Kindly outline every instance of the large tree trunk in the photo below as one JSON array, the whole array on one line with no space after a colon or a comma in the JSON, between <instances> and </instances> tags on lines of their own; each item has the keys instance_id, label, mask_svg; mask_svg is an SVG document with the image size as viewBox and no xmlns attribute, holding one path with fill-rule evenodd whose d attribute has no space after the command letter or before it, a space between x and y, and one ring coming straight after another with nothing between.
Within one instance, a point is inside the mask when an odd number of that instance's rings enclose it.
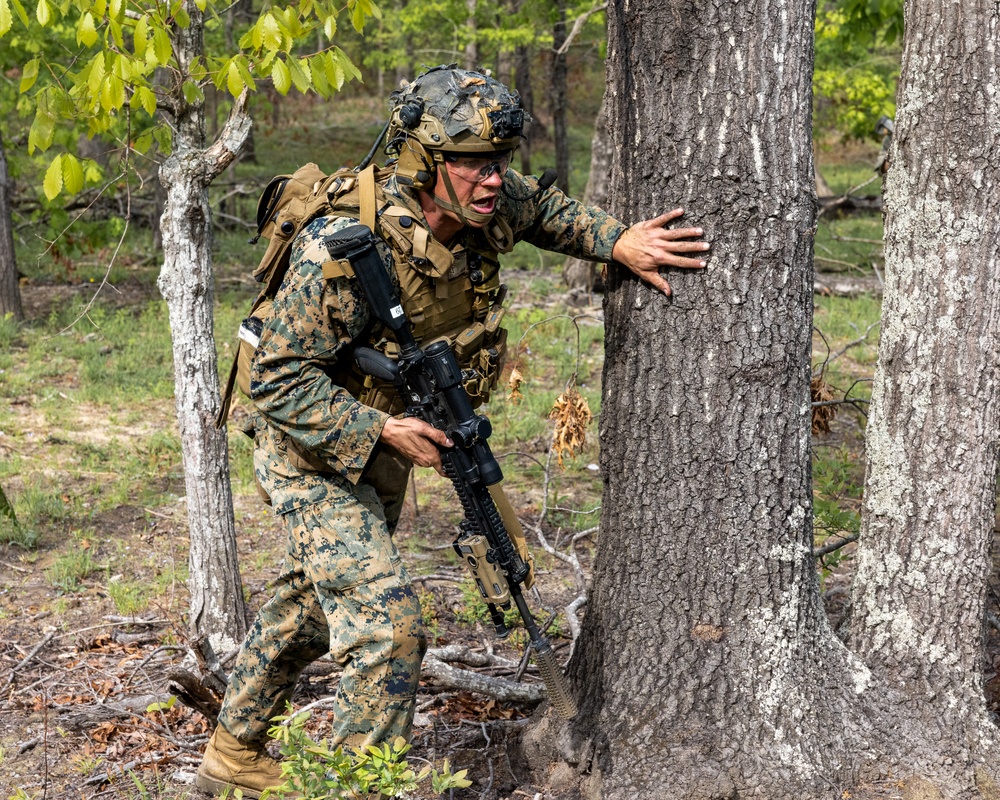
<instances>
[{"instance_id":1,"label":"large tree trunk","mask_svg":"<svg viewBox=\"0 0 1000 800\"><path fill-rule=\"evenodd\" d=\"M190 545L189 563L191 603L190 627L195 634L207 635L218 651L236 647L246 631L246 611L238 568L226 432L215 428L214 421L220 407L220 388L213 330L213 283L208 185L238 154L251 124L245 110L246 92L235 103L226 127L211 148L205 149L205 123L203 106L185 104L175 112L174 150L160 168L160 178L167 196L161 223L165 260L157 283L168 307L173 347L176 403L186 487ZM175 33L174 46L182 71L202 52L202 15L191 1L187 3L192 25Z\"/></svg>"},{"instance_id":2,"label":"large tree trunk","mask_svg":"<svg viewBox=\"0 0 1000 800\"><path fill-rule=\"evenodd\" d=\"M906 799L998 798L997 732L983 700L982 633L1000 424L996 354L1000 348L1000 163L995 93L1000 10L987 0L947 4L910 0L892 165L886 187L887 275L879 364L868 434L868 474L848 651L832 634L820 606L811 551L809 373L813 175L809 130L811 8L786 0L706 5L695 15L685 6L634 0L609 8L609 110L616 153L610 206L630 221L682 203L715 245L706 273L673 273L674 299L670 302L626 274L612 270L607 299L607 348L601 421L604 515L588 615L569 670L582 710L566 727L547 717L524 740L535 765L546 741L556 743L589 798L838 798L873 778L892 783Z\"/></svg>"},{"instance_id":3,"label":"large tree trunk","mask_svg":"<svg viewBox=\"0 0 1000 800\"><path fill-rule=\"evenodd\" d=\"M955 791L972 787L971 768L996 776L997 730L986 711L983 693L983 619L993 531L999 421L997 354L1000 350L1000 120L995 87L1000 83L996 54L1000 14L993 0L972 0L958 4L914 0L906 5L905 45L889 171L885 183L885 279L883 321L867 437L867 469L862 536L864 543L853 591L851 644L874 672L906 696L900 714L914 721L924 747L911 754L913 768Z\"/></svg>"},{"instance_id":4,"label":"large tree trunk","mask_svg":"<svg viewBox=\"0 0 1000 800\"><path fill-rule=\"evenodd\" d=\"M812 547L810 376L814 199L810 117L813 6L793 0L702 4L694 14L688 4L634 0L609 5L608 116L614 148L609 210L631 223L683 205L687 223L703 225L714 249L707 271L670 273L674 294L670 300L621 269L611 267L605 305L607 333L600 434L605 493L590 605L569 671L581 709L562 736L563 756L583 774L583 795L589 798L766 798L772 800L839 797L838 785L849 785L867 740L888 728L885 715L858 687L864 671L829 628L819 597ZM530 752L547 726L539 726L526 740Z\"/></svg>"},{"instance_id":5,"label":"large tree trunk","mask_svg":"<svg viewBox=\"0 0 1000 800\"><path fill-rule=\"evenodd\" d=\"M607 96L602 101L595 123L591 146L591 159L588 180L583 198L584 203L604 208L607 204L609 178L613 153L612 143L608 129ZM590 304L596 276L595 263L576 258L567 258L563 268L563 278L569 290L570 303L581 305Z\"/></svg>"},{"instance_id":6,"label":"large tree trunk","mask_svg":"<svg viewBox=\"0 0 1000 800\"><path fill-rule=\"evenodd\" d=\"M0 133L0 317L10 314L17 320L22 320L24 316L20 293L13 234L11 186L7 164L4 143Z\"/></svg>"},{"instance_id":7,"label":"large tree trunk","mask_svg":"<svg viewBox=\"0 0 1000 800\"><path fill-rule=\"evenodd\" d=\"M848 666L848 656L829 629L818 596L812 548L810 373L814 204L810 113L813 7L793 0L704 5L693 16L682 5L636 2L609 8L608 115L615 148L610 208L622 220L638 221L682 205L691 224L703 224L715 250L707 272L672 273L672 301L616 269L609 274L604 395L601 414L602 470L607 479L591 606L571 673L584 696L573 732L595 750L595 774L605 798L705 798L743 795L750 786L767 799L831 796L830 780L843 779L860 719L852 719L851 689L829 679Z\"/></svg>"}]
</instances>

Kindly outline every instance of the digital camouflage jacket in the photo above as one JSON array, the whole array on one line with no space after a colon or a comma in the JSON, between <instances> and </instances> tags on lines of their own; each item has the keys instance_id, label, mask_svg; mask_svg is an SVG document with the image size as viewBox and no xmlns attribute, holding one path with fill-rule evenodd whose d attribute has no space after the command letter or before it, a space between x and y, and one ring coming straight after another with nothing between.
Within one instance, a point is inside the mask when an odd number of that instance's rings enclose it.
<instances>
[{"instance_id":1,"label":"digital camouflage jacket","mask_svg":"<svg viewBox=\"0 0 1000 800\"><path fill-rule=\"evenodd\" d=\"M364 479L388 413L358 401L356 385L347 389L355 345L377 346L378 333L356 281L336 269L324 245L326 236L357 222L356 215L319 217L306 227L292 246L291 265L274 300L255 353L251 374L251 395L255 405L255 472L278 514L298 507L351 494L353 485ZM514 240L503 248L504 252L521 240L551 251L601 262L610 262L613 246L626 227L603 211L572 199L553 187L529 198L539 187L536 179L508 170L495 212L501 227L508 226ZM467 227L449 246L453 259L449 276L467 284L468 258L476 249L485 250L480 233ZM390 179L383 187L385 193L414 214L403 223L427 229L417 203ZM383 247L383 258L397 285L405 267L390 247ZM467 306L448 309L459 329L471 315ZM434 277L416 277L417 282L426 281L429 292L437 291ZM398 472L402 485L388 489L404 490L406 471ZM404 282L414 283L412 268L404 276ZM406 308L411 321L420 309Z\"/></svg>"}]
</instances>

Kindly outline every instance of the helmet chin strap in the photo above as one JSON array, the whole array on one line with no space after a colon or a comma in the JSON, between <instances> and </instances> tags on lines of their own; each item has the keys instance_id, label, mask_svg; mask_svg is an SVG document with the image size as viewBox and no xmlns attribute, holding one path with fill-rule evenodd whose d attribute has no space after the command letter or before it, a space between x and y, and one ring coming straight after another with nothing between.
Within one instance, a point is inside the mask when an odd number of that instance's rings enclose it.
<instances>
[{"instance_id":1,"label":"helmet chin strap","mask_svg":"<svg viewBox=\"0 0 1000 800\"><path fill-rule=\"evenodd\" d=\"M444 181L444 185L449 196L451 203L433 195L433 199L436 205L459 216L463 224L468 226L471 222L485 225L491 221L495 212L483 213L462 207L459 202L448 172L444 165L443 156L439 160L436 152L434 160L438 162L436 169L438 177Z\"/></svg>"}]
</instances>

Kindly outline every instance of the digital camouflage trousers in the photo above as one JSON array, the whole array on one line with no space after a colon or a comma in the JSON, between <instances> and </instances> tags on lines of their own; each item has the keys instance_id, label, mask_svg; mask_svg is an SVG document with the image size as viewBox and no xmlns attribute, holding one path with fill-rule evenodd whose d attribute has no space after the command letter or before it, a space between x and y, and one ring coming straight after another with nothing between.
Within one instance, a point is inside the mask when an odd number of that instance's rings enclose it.
<instances>
[{"instance_id":1,"label":"digital camouflage trousers","mask_svg":"<svg viewBox=\"0 0 1000 800\"><path fill-rule=\"evenodd\" d=\"M218 721L239 740L247 743L264 741L272 717L285 713L299 674L308 664L328 652L344 668L335 700L333 743L353 747L409 735L422 658L426 647L419 602L390 535L399 508L391 509L389 527L381 503L372 487L361 482L353 493L300 508L285 514L289 535L288 550L271 599L262 607L238 654Z\"/></svg>"}]
</instances>

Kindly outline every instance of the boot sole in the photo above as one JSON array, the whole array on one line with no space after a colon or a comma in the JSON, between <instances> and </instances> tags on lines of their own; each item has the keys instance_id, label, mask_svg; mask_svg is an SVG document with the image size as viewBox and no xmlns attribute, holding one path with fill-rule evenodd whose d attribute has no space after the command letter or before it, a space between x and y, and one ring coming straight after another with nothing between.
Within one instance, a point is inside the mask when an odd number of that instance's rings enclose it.
<instances>
[{"instance_id":1,"label":"boot sole","mask_svg":"<svg viewBox=\"0 0 1000 800\"><path fill-rule=\"evenodd\" d=\"M200 789L217 797L225 792L231 797L234 790L240 789L244 798L251 800L258 800L263 792L250 788L241 786L222 780L218 780L202 774L199 772L196 777L195 785Z\"/></svg>"}]
</instances>

